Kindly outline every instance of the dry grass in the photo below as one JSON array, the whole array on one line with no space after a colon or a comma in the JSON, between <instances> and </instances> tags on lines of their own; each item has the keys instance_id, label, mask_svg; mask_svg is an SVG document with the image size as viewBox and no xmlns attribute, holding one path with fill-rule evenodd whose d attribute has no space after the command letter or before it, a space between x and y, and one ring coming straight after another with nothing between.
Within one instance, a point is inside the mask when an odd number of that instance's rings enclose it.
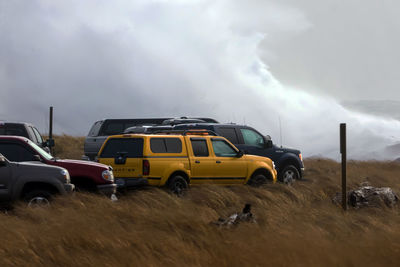
<instances>
[{"instance_id":1,"label":"dry grass","mask_svg":"<svg viewBox=\"0 0 400 267\"><path fill-rule=\"evenodd\" d=\"M63 134L65 135L58 135L54 136L55 143L54 152L53 154L57 157L61 158L76 159L81 159L83 154L83 146L85 138L86 137L74 137L70 136Z\"/></svg>"},{"instance_id":2,"label":"dry grass","mask_svg":"<svg viewBox=\"0 0 400 267\"><path fill-rule=\"evenodd\" d=\"M269 185L264 188L253 188L246 186L193 186L185 197L179 198L156 188L134 191L121 197L119 201L114 203L101 196L86 194L77 194L71 197L61 197L48 209L29 209L21 205L9 213L0 215L0 234L2 238L0 245L0 266L86 266L90 265L103 266L398 266L400 259L400 207L391 208L379 207L356 210L352 209L345 213L331 203L331 198L340 188L340 166L337 162L316 159L306 161L306 179L289 187L281 184ZM348 167L349 187L353 187L366 180L375 186L390 186L400 193L400 164L376 162L350 162ZM230 229L219 228L209 223L221 216L226 216L241 209L245 203L252 203L257 224L243 223Z\"/></svg>"}]
</instances>

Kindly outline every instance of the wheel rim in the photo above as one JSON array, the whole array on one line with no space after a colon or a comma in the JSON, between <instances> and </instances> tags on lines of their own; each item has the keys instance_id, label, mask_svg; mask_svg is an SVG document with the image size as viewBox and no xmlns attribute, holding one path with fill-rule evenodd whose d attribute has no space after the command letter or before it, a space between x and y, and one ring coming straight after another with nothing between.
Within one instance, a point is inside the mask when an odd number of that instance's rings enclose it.
<instances>
[{"instance_id":1,"label":"wheel rim","mask_svg":"<svg viewBox=\"0 0 400 267\"><path fill-rule=\"evenodd\" d=\"M296 175L294 171L292 170L288 170L284 173L283 178L283 182L288 184L293 182L296 178Z\"/></svg>"},{"instance_id":2,"label":"wheel rim","mask_svg":"<svg viewBox=\"0 0 400 267\"><path fill-rule=\"evenodd\" d=\"M181 194L184 189L184 185L181 181L177 181L176 183L175 181L174 189L174 193L179 194Z\"/></svg>"},{"instance_id":3,"label":"wheel rim","mask_svg":"<svg viewBox=\"0 0 400 267\"><path fill-rule=\"evenodd\" d=\"M39 206L43 207L51 205L50 204L49 200L47 198L38 196L39 197L35 197L31 199L28 203L28 207L35 207Z\"/></svg>"}]
</instances>

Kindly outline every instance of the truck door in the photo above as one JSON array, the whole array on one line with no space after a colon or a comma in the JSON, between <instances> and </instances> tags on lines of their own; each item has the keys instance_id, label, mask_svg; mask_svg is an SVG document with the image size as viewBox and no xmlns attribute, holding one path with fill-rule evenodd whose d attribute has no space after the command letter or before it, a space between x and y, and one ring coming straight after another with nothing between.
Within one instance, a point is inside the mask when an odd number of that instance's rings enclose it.
<instances>
[{"instance_id":1,"label":"truck door","mask_svg":"<svg viewBox=\"0 0 400 267\"><path fill-rule=\"evenodd\" d=\"M8 201L10 198L9 186L12 178L11 166L10 162L8 162L0 153L0 201Z\"/></svg>"},{"instance_id":2,"label":"truck door","mask_svg":"<svg viewBox=\"0 0 400 267\"><path fill-rule=\"evenodd\" d=\"M274 155L274 148L272 147L266 147L265 138L260 134L252 129L246 128L239 128L238 134L242 139L243 140L240 145L236 146L243 151L246 154L256 155L261 156L268 157L272 159Z\"/></svg>"},{"instance_id":3,"label":"truck door","mask_svg":"<svg viewBox=\"0 0 400 267\"><path fill-rule=\"evenodd\" d=\"M190 140L190 147L189 152L191 171L191 183L193 184L212 183L213 174L212 170L215 164L215 159L210 157L210 148L207 142L207 138L195 137L191 137Z\"/></svg>"},{"instance_id":4,"label":"truck door","mask_svg":"<svg viewBox=\"0 0 400 267\"><path fill-rule=\"evenodd\" d=\"M211 140L213 151L215 158L215 165L213 169L215 180L222 184L237 184L244 183L247 175L247 161L243 158L236 156L238 155L237 150L232 147L226 140L219 138L212 138Z\"/></svg>"}]
</instances>

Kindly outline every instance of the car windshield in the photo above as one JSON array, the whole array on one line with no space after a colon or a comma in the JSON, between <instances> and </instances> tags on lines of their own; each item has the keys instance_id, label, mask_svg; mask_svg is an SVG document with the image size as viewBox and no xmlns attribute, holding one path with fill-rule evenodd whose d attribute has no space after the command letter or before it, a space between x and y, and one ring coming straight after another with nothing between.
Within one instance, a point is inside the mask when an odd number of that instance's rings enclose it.
<instances>
[{"instance_id":1,"label":"car windshield","mask_svg":"<svg viewBox=\"0 0 400 267\"><path fill-rule=\"evenodd\" d=\"M36 151L43 157L47 160L52 160L54 159L53 156L48 153L36 144L34 142L28 141L28 144L34 148L35 150Z\"/></svg>"}]
</instances>

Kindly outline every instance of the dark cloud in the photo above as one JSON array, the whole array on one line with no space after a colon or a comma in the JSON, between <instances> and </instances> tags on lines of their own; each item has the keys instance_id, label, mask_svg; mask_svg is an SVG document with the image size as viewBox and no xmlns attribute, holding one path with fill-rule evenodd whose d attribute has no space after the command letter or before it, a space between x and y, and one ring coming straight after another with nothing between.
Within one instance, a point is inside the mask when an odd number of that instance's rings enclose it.
<instances>
[{"instance_id":1,"label":"dark cloud","mask_svg":"<svg viewBox=\"0 0 400 267\"><path fill-rule=\"evenodd\" d=\"M347 111L334 100L324 97L317 97L305 92L300 87L284 87L273 77L259 57L261 41L281 37L289 38L307 31L312 25L301 9L276 3L252 1L241 4L222 1L112 1L77 1L59 2L39 0L29 2L0 0L0 86L1 90L0 111L2 119L29 121L38 125L43 131L46 127L47 111L50 104L55 107L56 131L77 135L85 135L94 121L104 118L118 118L162 116L204 116L213 117L223 122L246 122L278 141L279 131L279 117L282 123L284 143L302 149L306 156L322 155L334 158L338 156L337 139L339 122L349 122L351 156L357 158L374 158L375 152L393 143L398 134L399 124ZM274 50L268 48L268 53L273 56Z\"/></svg>"}]
</instances>

